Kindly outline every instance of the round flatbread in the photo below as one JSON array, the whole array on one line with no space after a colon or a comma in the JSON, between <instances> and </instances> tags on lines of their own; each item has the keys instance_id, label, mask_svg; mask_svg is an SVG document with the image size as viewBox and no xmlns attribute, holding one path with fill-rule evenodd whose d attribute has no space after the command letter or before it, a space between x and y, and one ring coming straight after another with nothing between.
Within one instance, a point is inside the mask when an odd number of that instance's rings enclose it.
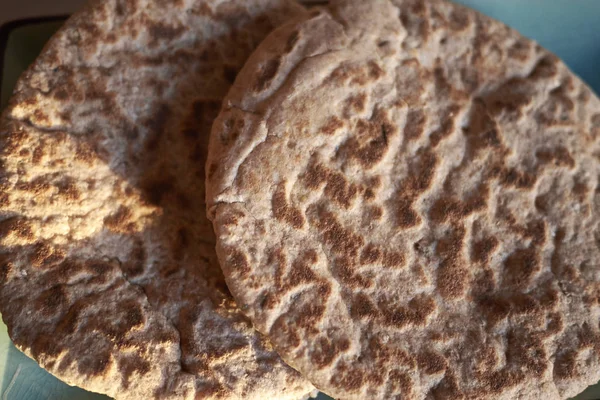
<instances>
[{"instance_id":1,"label":"round flatbread","mask_svg":"<svg viewBox=\"0 0 600 400\"><path fill-rule=\"evenodd\" d=\"M210 127L230 84L252 50L273 27L304 10L294 2L279 0L181 1L116 0L97 2L71 18L53 39L19 83L0 128L1 169L0 176L0 311L14 343L50 372L70 384L122 399L178 398L195 399L298 399L312 390L312 386L282 362L265 338L256 333L230 296L216 258L212 226L206 218L204 199L204 167Z\"/></svg>"},{"instance_id":2,"label":"round flatbread","mask_svg":"<svg viewBox=\"0 0 600 400\"><path fill-rule=\"evenodd\" d=\"M557 58L499 22L449 2L410 0L333 0L330 6L272 33L248 61L226 99L225 107L213 126L207 166L207 204L217 235L217 252L231 292L261 332L267 334L281 357L331 396L347 399L554 399L570 397L600 379L599 295L600 291L600 100Z\"/></svg>"}]
</instances>

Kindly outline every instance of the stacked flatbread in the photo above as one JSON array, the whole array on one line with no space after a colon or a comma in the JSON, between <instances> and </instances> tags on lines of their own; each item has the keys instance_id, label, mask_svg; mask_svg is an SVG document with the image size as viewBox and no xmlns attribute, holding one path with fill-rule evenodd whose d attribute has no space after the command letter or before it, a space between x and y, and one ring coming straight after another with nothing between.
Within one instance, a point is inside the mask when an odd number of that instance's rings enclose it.
<instances>
[{"instance_id":1,"label":"stacked flatbread","mask_svg":"<svg viewBox=\"0 0 600 400\"><path fill-rule=\"evenodd\" d=\"M65 382L121 399L299 399L316 387L339 399L563 399L576 394L600 378L600 101L559 59L500 23L444 0L332 0L328 6L308 11L289 0L101 0L71 18L21 79L0 124L0 310L15 344Z\"/></svg>"},{"instance_id":2,"label":"stacked flatbread","mask_svg":"<svg viewBox=\"0 0 600 400\"><path fill-rule=\"evenodd\" d=\"M554 56L502 24L464 8L439 0L332 0L330 6L274 31L258 48L239 75L213 127L207 167L207 206L217 234L217 252L229 286L239 305L270 340L283 359L328 394L341 399L555 399L571 397L600 379L600 100Z\"/></svg>"},{"instance_id":3,"label":"stacked flatbread","mask_svg":"<svg viewBox=\"0 0 600 400\"><path fill-rule=\"evenodd\" d=\"M249 54L270 30L282 21L305 12L301 6L286 0L169 1L133 0L98 1L71 18L46 47L38 60L22 77L0 128L1 167L0 178L0 310L15 344L64 382L121 399L175 398L180 399L298 399L312 391L312 386L281 361L265 338L255 332L229 294L216 259L212 228L204 212L204 164L211 125L222 99Z\"/></svg>"}]
</instances>

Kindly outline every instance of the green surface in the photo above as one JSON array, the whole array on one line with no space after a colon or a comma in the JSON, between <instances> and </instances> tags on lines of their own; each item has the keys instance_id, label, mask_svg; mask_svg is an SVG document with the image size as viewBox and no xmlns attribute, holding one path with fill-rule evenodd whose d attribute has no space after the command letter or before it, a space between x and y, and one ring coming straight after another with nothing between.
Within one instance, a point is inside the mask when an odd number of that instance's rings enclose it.
<instances>
[{"instance_id":1,"label":"green surface","mask_svg":"<svg viewBox=\"0 0 600 400\"><path fill-rule=\"evenodd\" d=\"M570 67L593 87L596 92L600 94L600 28L597 21L600 16L600 0L457 0L505 22L529 37L533 38L565 60ZM17 350L9 339L4 325L0 323L0 358L1 400L105 400L109 398L66 385L42 369L32 360ZM11 34L8 41L2 79L2 91L0 95L0 109L6 105L18 77L36 57L49 37L60 27L61 22L54 22L29 25L15 29ZM600 400L600 385L595 385L574 399L578 400ZM320 394L319 399L324 400L329 398Z\"/></svg>"}]
</instances>

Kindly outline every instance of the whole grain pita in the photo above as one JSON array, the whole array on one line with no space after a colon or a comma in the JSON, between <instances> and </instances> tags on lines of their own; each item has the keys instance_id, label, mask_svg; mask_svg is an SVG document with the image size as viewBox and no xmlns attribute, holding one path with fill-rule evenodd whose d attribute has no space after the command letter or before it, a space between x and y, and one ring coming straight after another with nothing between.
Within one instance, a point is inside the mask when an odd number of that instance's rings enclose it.
<instances>
[{"instance_id":1,"label":"whole grain pita","mask_svg":"<svg viewBox=\"0 0 600 400\"><path fill-rule=\"evenodd\" d=\"M282 0L208 1L109 0L95 3L71 18L46 47L39 59L21 78L10 105L3 117L0 139L2 154L0 205L0 308L13 342L53 374L68 383L122 399L173 398L240 399L298 399L312 390L312 386L282 362L265 339L254 331L229 294L214 253L214 235L204 210L204 165L210 127L225 93L250 52L275 25L304 10L296 3Z\"/></svg>"},{"instance_id":2,"label":"whole grain pita","mask_svg":"<svg viewBox=\"0 0 600 400\"><path fill-rule=\"evenodd\" d=\"M554 399L570 397L600 379L600 334L598 325L600 284L600 101L559 59L500 23L465 8L443 1L397 0L391 1L333 0L328 8L274 31L248 61L226 99L225 107L213 126L207 169L208 212L217 232L217 252L231 292L261 332L267 334L281 357L331 396L347 399Z\"/></svg>"}]
</instances>

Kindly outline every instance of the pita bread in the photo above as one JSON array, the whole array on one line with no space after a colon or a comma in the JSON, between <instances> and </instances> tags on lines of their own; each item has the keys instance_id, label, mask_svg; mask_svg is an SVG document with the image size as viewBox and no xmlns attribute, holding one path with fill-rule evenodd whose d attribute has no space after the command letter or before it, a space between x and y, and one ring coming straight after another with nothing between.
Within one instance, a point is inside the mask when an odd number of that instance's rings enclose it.
<instances>
[{"instance_id":1,"label":"pita bread","mask_svg":"<svg viewBox=\"0 0 600 400\"><path fill-rule=\"evenodd\" d=\"M347 399L556 399L570 397L600 379L599 291L600 287L600 100L557 58L501 23L449 2L406 0L383 1L333 0L328 8L274 31L249 59L226 99L224 108L213 126L207 166L207 205L217 233L217 250L229 287L240 306L269 338L282 358L330 396Z\"/></svg>"},{"instance_id":2,"label":"pita bread","mask_svg":"<svg viewBox=\"0 0 600 400\"><path fill-rule=\"evenodd\" d=\"M0 200L0 308L13 342L42 366L67 383L122 399L178 398L235 399L298 399L312 390L312 386L281 361L265 338L256 333L230 296L216 258L212 228L204 213L204 166L211 123L220 108L220 102L250 52L275 25L304 11L297 3L282 0L206 1L111 0L94 3L70 19L20 80L11 104L3 117L0 139L2 166Z\"/></svg>"}]
</instances>

